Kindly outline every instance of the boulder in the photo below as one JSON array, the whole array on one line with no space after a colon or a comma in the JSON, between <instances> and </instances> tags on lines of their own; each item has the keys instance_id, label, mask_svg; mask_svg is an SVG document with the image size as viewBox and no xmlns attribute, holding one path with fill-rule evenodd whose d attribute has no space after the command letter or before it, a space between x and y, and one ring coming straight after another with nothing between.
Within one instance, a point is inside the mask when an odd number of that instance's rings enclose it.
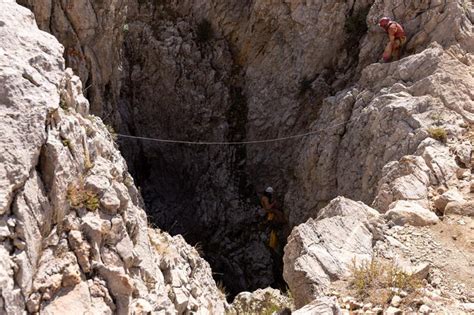
<instances>
[{"instance_id":1,"label":"boulder","mask_svg":"<svg viewBox=\"0 0 474 315\"><path fill-rule=\"evenodd\" d=\"M311 219L293 229L284 250L284 266L283 275L295 299L296 307L301 307L321 295L331 282L349 275L350 266L355 262L368 261L372 259L372 234L367 228L364 222L353 216L346 217L336 216L318 221Z\"/></svg>"},{"instance_id":2,"label":"boulder","mask_svg":"<svg viewBox=\"0 0 474 315\"><path fill-rule=\"evenodd\" d=\"M92 314L93 306L90 302L91 298L89 290L87 283L84 282L72 288L66 288L62 290L58 297L54 299L44 307L40 311L41 314L52 315L56 315L72 313L80 314L81 313L88 312Z\"/></svg>"},{"instance_id":3,"label":"boulder","mask_svg":"<svg viewBox=\"0 0 474 315\"><path fill-rule=\"evenodd\" d=\"M347 198L342 197L338 197L333 199L329 204L318 213L316 220L321 220L332 217L339 216L345 217L352 216L357 218L360 220L364 220L376 218L381 214L379 212L361 202L357 202Z\"/></svg>"},{"instance_id":4,"label":"boulder","mask_svg":"<svg viewBox=\"0 0 474 315\"><path fill-rule=\"evenodd\" d=\"M439 196L434 199L434 205L438 211L439 210L442 214L444 212L447 205L447 204L451 202L464 203L465 201L463 196L458 190L454 189L450 189L442 194L443 195Z\"/></svg>"},{"instance_id":5,"label":"boulder","mask_svg":"<svg viewBox=\"0 0 474 315\"><path fill-rule=\"evenodd\" d=\"M316 299L310 303L299 309L291 313L294 315L318 315L322 314L329 315L339 315L343 313L340 308L336 297L321 297Z\"/></svg>"},{"instance_id":6,"label":"boulder","mask_svg":"<svg viewBox=\"0 0 474 315\"><path fill-rule=\"evenodd\" d=\"M290 298L284 295L278 290L270 288L260 289L253 292L242 292L236 296L231 306L230 314L259 314L268 312L275 309L282 310L286 308L291 310L292 306L292 302Z\"/></svg>"},{"instance_id":7,"label":"boulder","mask_svg":"<svg viewBox=\"0 0 474 315\"><path fill-rule=\"evenodd\" d=\"M474 201L463 202L457 201L451 201L446 205L444 213L446 215L454 214L458 215L469 216L474 217Z\"/></svg>"},{"instance_id":8,"label":"boulder","mask_svg":"<svg viewBox=\"0 0 474 315\"><path fill-rule=\"evenodd\" d=\"M432 225L438 223L439 219L435 213L424 207L418 203L413 201L406 201L402 200L396 202L392 204L389 211L385 215L386 219L391 221L397 225L404 225L406 224L414 226L423 226Z\"/></svg>"}]
</instances>

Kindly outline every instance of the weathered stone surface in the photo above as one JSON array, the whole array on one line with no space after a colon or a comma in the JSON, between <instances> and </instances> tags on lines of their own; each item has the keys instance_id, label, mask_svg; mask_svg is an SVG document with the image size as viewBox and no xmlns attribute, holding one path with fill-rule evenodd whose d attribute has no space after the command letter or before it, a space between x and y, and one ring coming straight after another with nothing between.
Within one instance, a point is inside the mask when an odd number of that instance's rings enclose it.
<instances>
[{"instance_id":1,"label":"weathered stone surface","mask_svg":"<svg viewBox=\"0 0 474 315\"><path fill-rule=\"evenodd\" d=\"M119 299L109 293L94 297L103 313L148 308L148 304L161 306L152 311L192 311L210 309L222 310L222 297L218 297L207 270L201 275L211 288L201 297L199 283L190 288L177 287L187 281L188 266L200 264L181 255L153 254L138 192L102 121L87 115L89 106L83 92L92 100L92 109L121 125L121 133L191 140L239 141L249 139L266 139L318 130L322 132L300 140L227 149L163 146L146 142L121 142L157 222L194 240L209 239L210 259L227 272L225 281L234 284L233 291L243 288L265 286L275 280L270 252L258 227L261 220L248 202L254 196L253 185L259 189L271 183L281 195L293 226L303 223L339 194L361 200L383 212L410 201L428 210L434 193L439 187L455 188L465 195L469 146L464 138L466 123L473 123L472 76L472 4L468 2L412 1L276 2L214 1L95 1L22 0L35 10L40 26L57 35L66 47L66 61L84 81L84 87L70 70L63 71L60 46L52 38L31 28L32 20L24 10L4 0L0 17L0 82L1 121L0 125L2 161L0 168L0 220L15 219L13 226L0 225L2 241L11 260L16 282L8 280L8 302L25 297L29 308L36 311L57 295L64 280L59 273L78 264L83 271L103 263L109 282L131 278L135 292ZM376 26L377 18L388 14L404 24L408 35L406 58L390 64L376 64L387 37ZM100 209L71 208L67 188L81 179L102 201ZM370 29L357 36L346 31L349 17L362 8L370 8L366 21ZM430 127L440 127L447 132L447 144L426 138ZM197 25L208 18L215 35L204 41ZM170 241L190 250L181 239L163 238L153 244L163 250ZM447 212L459 212L461 203L446 204ZM43 255L39 249L38 237L48 237ZM31 282L40 284L44 293L30 292ZM68 259L50 265L45 261L63 255ZM28 278L39 259L37 279ZM90 248L73 245L90 239ZM1 309L17 307L0 300ZM124 32L127 38L122 55L120 48ZM47 271L53 275L50 282L42 278ZM11 18L14 9L25 14ZM118 101L121 80L123 84L122 99ZM336 215L323 220L338 221ZM174 289L163 290L165 282ZM124 26L126 13L131 23Z\"/></svg>"},{"instance_id":2,"label":"weathered stone surface","mask_svg":"<svg viewBox=\"0 0 474 315\"><path fill-rule=\"evenodd\" d=\"M352 216L346 217L336 216L319 221L311 220L294 228L285 247L284 264L284 271L283 275L295 299L295 307L301 307L321 295L332 281L343 278L349 274L349 269L354 260L360 262L372 259L372 235L366 227L364 222Z\"/></svg>"},{"instance_id":3,"label":"weathered stone surface","mask_svg":"<svg viewBox=\"0 0 474 315\"><path fill-rule=\"evenodd\" d=\"M378 194L374 202L374 206L381 211L385 213L389 209L391 204L399 200L418 200L422 202L428 199L429 174L429 169L422 157L416 156L405 156L399 161L388 163L384 168L382 172L382 178L379 184Z\"/></svg>"},{"instance_id":4,"label":"weathered stone surface","mask_svg":"<svg viewBox=\"0 0 474 315\"><path fill-rule=\"evenodd\" d=\"M111 188L112 189L108 189L102 197L100 201L101 205L110 213L116 213L119 208L120 208L121 202L116 193L115 189Z\"/></svg>"},{"instance_id":5,"label":"weathered stone surface","mask_svg":"<svg viewBox=\"0 0 474 315\"><path fill-rule=\"evenodd\" d=\"M448 203L452 202L463 203L465 202L463 195L458 191L453 189L451 189L434 199L434 207L435 205L436 209L443 213L444 213L446 207Z\"/></svg>"},{"instance_id":6,"label":"weathered stone surface","mask_svg":"<svg viewBox=\"0 0 474 315\"><path fill-rule=\"evenodd\" d=\"M85 313L96 314L128 314L140 312L175 313L178 307L181 313L223 313L225 298L218 291L209 267L182 238L166 236L150 241L153 230L148 230L146 214L139 206L138 193L132 182L125 185L124 180L130 177L125 163L104 124L99 118L88 115L89 104L83 95L80 81L70 70L64 71L61 47L53 37L37 29L31 12L12 1L3 0L0 6L0 33L2 40L0 51L0 115L0 131L7 136L0 139L1 158L0 175L0 285L0 314L40 313L44 314ZM160 266L167 266L162 261L175 259L157 250L158 246L172 246L181 257L161 271ZM180 274L180 287L170 287L164 281L167 274ZM181 298L177 299L172 296L179 291Z\"/></svg>"},{"instance_id":7,"label":"weathered stone surface","mask_svg":"<svg viewBox=\"0 0 474 315\"><path fill-rule=\"evenodd\" d=\"M127 2L117 0L72 2L66 4L61 1L52 0L19 0L18 3L28 6L35 14L39 28L56 36L65 48L64 56L67 66L73 69L78 78L73 78L75 85L66 87L72 97L66 98L67 104L74 104L79 113L83 113L89 106L82 95L82 90L86 92L87 97L91 102L91 109L94 114L104 114L111 111L118 100L120 69L120 55L123 38L127 7ZM85 85L83 90L81 80Z\"/></svg>"},{"instance_id":8,"label":"weathered stone surface","mask_svg":"<svg viewBox=\"0 0 474 315\"><path fill-rule=\"evenodd\" d=\"M338 315L342 314L342 312L337 301L336 297L321 297L316 299L310 303L303 307L291 313L297 315L317 315L321 314L334 315Z\"/></svg>"},{"instance_id":9,"label":"weathered stone surface","mask_svg":"<svg viewBox=\"0 0 474 315\"><path fill-rule=\"evenodd\" d=\"M28 10L17 5L12 1L2 1L2 11L0 17L1 24L0 35L2 39L2 53L0 57L0 80L1 84L0 97L0 116L2 121L0 132L3 136L1 140L2 163L0 165L0 215L8 213L16 190L22 187L30 175L29 171L36 165L40 153L40 149L46 138L44 125L48 111L52 111L59 103L59 97L55 84L60 79L64 64L62 58L57 58L61 53L61 45L48 33L31 32L27 31L34 27L34 17ZM21 53L28 49L28 54Z\"/></svg>"},{"instance_id":10,"label":"weathered stone surface","mask_svg":"<svg viewBox=\"0 0 474 315\"><path fill-rule=\"evenodd\" d=\"M255 314L279 310L287 309L291 310L293 307L291 299L289 297L282 295L280 291L270 288L260 289L253 292L242 292L236 296L233 302L230 306L229 314Z\"/></svg>"},{"instance_id":11,"label":"weathered stone surface","mask_svg":"<svg viewBox=\"0 0 474 315\"><path fill-rule=\"evenodd\" d=\"M452 96L443 85L444 80L456 81L460 80L467 85L459 91L467 91L473 84L472 79L466 77L463 69L467 66L458 60L453 54L461 58L461 54L446 52L438 44L433 44L421 53L409 56L398 62L389 64L373 64L364 69L357 88L339 93L334 97L326 99L327 105L322 108L318 122L313 125L325 130L334 124L348 121L346 125L338 130L329 129L301 146L302 153L296 171L296 179L291 186L285 201L289 201L291 209L290 220L297 223L304 219L307 211L334 197L334 193L371 203L373 198L377 197L375 207L382 211L387 211L390 203L399 199L427 199L427 185L438 185L448 182L456 173L456 163L449 153L449 148L432 139L425 139L427 135L426 129L436 124L437 116L442 115L444 123L443 128L454 137L461 137L462 129L458 127L464 119L470 121L473 109L469 95L461 92L458 104L469 104L462 108L445 99ZM450 74L449 79L442 76L449 69L457 69ZM409 78L411 79L409 86L397 83ZM412 157L403 157L410 154L417 154Z\"/></svg>"},{"instance_id":12,"label":"weathered stone surface","mask_svg":"<svg viewBox=\"0 0 474 315\"><path fill-rule=\"evenodd\" d=\"M435 213L423 206L416 202L410 201L402 201L404 200L393 203L390 209L386 214L386 218L392 222L397 225L403 225L407 224L415 226L423 226L435 224L440 221Z\"/></svg>"},{"instance_id":13,"label":"weathered stone surface","mask_svg":"<svg viewBox=\"0 0 474 315\"><path fill-rule=\"evenodd\" d=\"M150 137L199 141L234 141L273 138L316 130L321 132L301 140L223 149L164 146L149 142L126 140L120 142L144 194L145 200L157 223L164 228L183 234L191 241L211 240L206 253L219 273L232 274L224 279L232 292L269 285L276 278L271 272L271 256L259 236L253 209L248 204L257 191L270 184L281 194L292 226L304 222L335 197L341 195L371 204L375 197L380 196L381 212L387 211L391 202L398 200L428 200L428 182L414 174L401 175L380 194L378 187L384 166L414 153L428 135L427 129L440 123L451 139L461 132L460 124L472 120L472 79L468 72L473 58L465 52L472 47L470 29L461 25L472 25L461 3L384 1L320 2L291 1L287 3L227 1L133 2L128 7L129 22L125 38L121 99L114 113L121 116L121 132ZM387 38L376 24L381 15L391 15L408 29L407 58L390 64L376 64ZM347 26L359 10L370 9L359 34L348 33ZM203 40L199 33L199 24L208 19L213 34ZM250 261L252 267L240 268L242 264Z\"/></svg>"},{"instance_id":14,"label":"weathered stone surface","mask_svg":"<svg viewBox=\"0 0 474 315\"><path fill-rule=\"evenodd\" d=\"M93 312L93 306L90 302L91 299L87 283L83 282L71 289L67 288L63 289L68 294L58 294L58 297L54 299L41 310L41 314L53 315L73 313Z\"/></svg>"},{"instance_id":15,"label":"weathered stone surface","mask_svg":"<svg viewBox=\"0 0 474 315\"><path fill-rule=\"evenodd\" d=\"M337 197L330 202L325 208L321 209L318 214L316 218L317 221L332 217L338 216L345 217L355 217L361 221L366 220L373 218L377 218L380 214L380 213L361 202L356 202L352 200L342 197Z\"/></svg>"},{"instance_id":16,"label":"weathered stone surface","mask_svg":"<svg viewBox=\"0 0 474 315\"><path fill-rule=\"evenodd\" d=\"M451 201L446 205L444 213L446 215L453 214L469 216L474 217L474 201L464 202L455 201Z\"/></svg>"}]
</instances>

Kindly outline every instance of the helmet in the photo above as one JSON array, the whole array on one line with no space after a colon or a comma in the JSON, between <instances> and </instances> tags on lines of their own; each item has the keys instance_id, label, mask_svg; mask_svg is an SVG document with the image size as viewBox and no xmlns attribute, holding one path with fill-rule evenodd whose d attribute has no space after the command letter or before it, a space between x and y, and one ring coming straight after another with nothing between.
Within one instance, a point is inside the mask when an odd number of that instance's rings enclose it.
<instances>
[{"instance_id":1,"label":"helmet","mask_svg":"<svg viewBox=\"0 0 474 315\"><path fill-rule=\"evenodd\" d=\"M381 18L379 22L379 26L383 28L387 27L387 26L391 21L391 19L387 17L382 17L384 18Z\"/></svg>"},{"instance_id":2,"label":"helmet","mask_svg":"<svg viewBox=\"0 0 474 315\"><path fill-rule=\"evenodd\" d=\"M265 192L272 194L274 191L272 187L267 187L265 190Z\"/></svg>"}]
</instances>

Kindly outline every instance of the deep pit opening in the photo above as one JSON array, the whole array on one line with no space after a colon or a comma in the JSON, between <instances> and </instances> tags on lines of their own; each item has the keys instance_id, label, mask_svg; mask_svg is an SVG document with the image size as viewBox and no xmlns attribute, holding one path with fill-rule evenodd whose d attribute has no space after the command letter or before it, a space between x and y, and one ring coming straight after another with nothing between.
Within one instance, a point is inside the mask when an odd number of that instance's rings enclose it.
<instances>
[{"instance_id":1,"label":"deep pit opening","mask_svg":"<svg viewBox=\"0 0 474 315\"><path fill-rule=\"evenodd\" d=\"M268 246L269 232L256 195L268 185L278 188L277 199L283 204L294 169L292 152L298 145L265 146L250 149L245 145L225 147L208 147L178 144L164 144L127 140L121 143L121 148L137 185L141 188L146 210L153 224L172 235L181 234L187 242L199 249L212 268L214 278L226 288L229 300L242 291L250 291L271 286L286 292L287 288L283 278L282 248L276 256ZM249 129L257 129L250 119L252 115L249 108L246 62L237 46L239 39L220 34L212 17L189 18L167 1L152 1L142 0L127 19L127 28L123 50L123 76L118 111L121 117L120 133L155 138L194 141L241 141L256 138L249 133ZM305 84L301 85L300 78L295 78L294 91L285 92L298 106L294 109L296 117L292 125L285 130L285 134L298 133L308 129L318 116L324 98L344 88L347 82L340 81L338 87L334 85L336 71L329 66L323 70L315 70ZM265 158L259 157L266 150L273 152L286 151L286 165L278 165L278 161L267 162ZM257 138L279 135L275 130ZM286 237L281 237L280 248L285 245ZM356 64L350 62L349 70L354 69ZM355 34L360 39L362 32Z\"/></svg>"},{"instance_id":2,"label":"deep pit opening","mask_svg":"<svg viewBox=\"0 0 474 315\"><path fill-rule=\"evenodd\" d=\"M249 158L247 146L197 146L182 144L168 144L119 139L119 144L136 184L140 188L146 211L152 224L172 235L182 235L187 242L198 249L202 257L210 264L215 281L225 289L229 302L241 291L253 291L260 288L272 287L286 291L286 284L283 279L282 249L287 239L282 237L280 255L274 255L268 245L269 232L259 206L257 191L263 192L265 179L251 170L258 168L270 169L272 165L248 165ZM190 21L165 4L156 5L143 0L137 10L137 17L129 16L123 51L124 66L119 109L123 121L118 125L120 133L155 138L194 141L243 141L247 139L249 110L246 89L245 70L237 61L237 50L224 38L217 38L212 21L202 18ZM173 49L177 44L181 47L188 45L191 53L176 54ZM179 38L178 44L171 43L170 38ZM277 197L283 202L284 191ZM134 25L133 20L141 20L139 25ZM180 28L169 27L178 23Z\"/></svg>"},{"instance_id":3,"label":"deep pit opening","mask_svg":"<svg viewBox=\"0 0 474 315\"><path fill-rule=\"evenodd\" d=\"M217 168L214 173L203 174L178 162L168 165L164 157L149 160L141 144L136 144L138 158L130 167L131 173L141 191L147 213L151 224L172 235L182 235L188 243L196 248L202 257L210 264L214 278L219 287L224 288L229 303L238 294L244 291L253 291L260 288L272 287L286 293L287 286L283 278L283 248L286 244L286 235L280 235L278 253L274 252L268 245L270 230L263 211L259 204L259 192L254 183L249 181L249 177L241 163L229 163L229 177L224 180L232 186L233 193L229 195L224 187L209 186L203 188L210 190L214 200L210 200L209 193L196 186L203 177L213 178L223 169ZM168 153L174 151L178 152L195 151L202 153L204 149L189 145L173 145L165 144L165 149ZM246 150L240 146L218 149L225 156L229 154L235 157L244 158ZM276 199L283 201L284 192L278 192ZM128 141L119 140L122 150L127 151L124 147ZM213 211L206 211L206 205L214 204ZM155 145L156 150L164 149L162 144Z\"/></svg>"},{"instance_id":4,"label":"deep pit opening","mask_svg":"<svg viewBox=\"0 0 474 315\"><path fill-rule=\"evenodd\" d=\"M214 278L219 287L225 289L229 303L241 292L271 287L287 292L287 286L283 278L283 248L286 244L286 235L280 237L279 252L275 253L268 245L270 230L260 203L259 199L265 187L255 181L255 176L249 173L247 145L229 146L201 146L182 144L167 144L125 140L121 139L121 149L126 157L133 177L140 188L147 213L152 224L174 236L179 234L183 236L188 243L198 249L202 257L210 264ZM229 127L224 132L224 141L245 141L247 137L248 103L242 86L241 69L233 66L228 91L228 106L221 117ZM159 131L171 134L168 138L196 141L204 139L215 139L222 135L205 134L197 136L185 129L199 128L199 122L182 129L163 123ZM162 109L157 110L150 106L152 110L143 115L155 121L154 117L162 114ZM140 127L134 124L129 130L131 134L149 136L140 132ZM278 191L276 198L283 204L285 191ZM258 168L271 168L271 166L259 165ZM142 126L149 126L150 122L146 120Z\"/></svg>"}]
</instances>

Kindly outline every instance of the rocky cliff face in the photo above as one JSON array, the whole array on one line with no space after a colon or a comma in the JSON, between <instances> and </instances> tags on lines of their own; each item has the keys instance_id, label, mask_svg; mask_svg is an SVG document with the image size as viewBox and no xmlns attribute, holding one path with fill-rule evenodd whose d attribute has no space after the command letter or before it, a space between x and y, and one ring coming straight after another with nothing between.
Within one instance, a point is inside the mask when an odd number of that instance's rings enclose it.
<instances>
[{"instance_id":1,"label":"rocky cliff face","mask_svg":"<svg viewBox=\"0 0 474 315\"><path fill-rule=\"evenodd\" d=\"M190 243L201 242L206 258L232 294L278 282L279 270L266 244L267 232L261 229L262 219L252 201L267 184L275 187L293 226L303 223L309 218L316 218L321 208L339 195L362 201L387 215L383 218L394 224L428 225L440 221L433 212L467 214L472 210L471 147L474 85L471 73L474 47L472 23L474 19L472 4L468 1L315 1L99 1L84 1L73 5L58 1L21 1L33 9L41 28L55 34L66 47L65 59L86 84L85 94L91 101L93 111L112 121L120 132L138 136L196 141L235 141L276 138L318 130L316 135L288 141L246 146L202 146L167 144L120 139L121 149L142 192L148 212L156 224L174 234L182 233ZM403 60L389 64L377 64L387 38L375 24L382 15L391 16L405 26L408 38ZM335 217L325 222L313 222L294 231L292 240L302 235L316 235L320 226L339 226ZM300 251L296 249L287 261L298 261ZM342 222L345 232L350 230L347 222ZM340 263L337 270L345 270L345 265ZM292 271L293 262L284 267Z\"/></svg>"},{"instance_id":2,"label":"rocky cliff face","mask_svg":"<svg viewBox=\"0 0 474 315\"><path fill-rule=\"evenodd\" d=\"M117 117L116 106L119 98L121 62L122 63L121 49L123 38L125 21L127 14L127 1L112 0L108 1L81 1L29 0L20 0L16 2L30 8L34 13L39 28L54 35L65 48L63 54L67 67L73 68L75 74L79 76L84 86L83 92L90 102L91 106L91 111L109 121Z\"/></svg>"},{"instance_id":3,"label":"rocky cliff face","mask_svg":"<svg viewBox=\"0 0 474 315\"><path fill-rule=\"evenodd\" d=\"M217 289L208 264L180 237L174 237L148 227L146 214L140 207L141 198L127 170L127 166L101 119L89 114L89 104L82 93L82 84L69 68L65 70L61 46L53 36L38 30L31 12L12 1L2 1L0 16L0 35L2 39L0 54L0 108L2 137L0 141L2 160L0 171L0 281L2 289L0 295L0 314L42 313L47 314L86 312L93 314L198 313L224 313L224 296Z\"/></svg>"}]
</instances>

